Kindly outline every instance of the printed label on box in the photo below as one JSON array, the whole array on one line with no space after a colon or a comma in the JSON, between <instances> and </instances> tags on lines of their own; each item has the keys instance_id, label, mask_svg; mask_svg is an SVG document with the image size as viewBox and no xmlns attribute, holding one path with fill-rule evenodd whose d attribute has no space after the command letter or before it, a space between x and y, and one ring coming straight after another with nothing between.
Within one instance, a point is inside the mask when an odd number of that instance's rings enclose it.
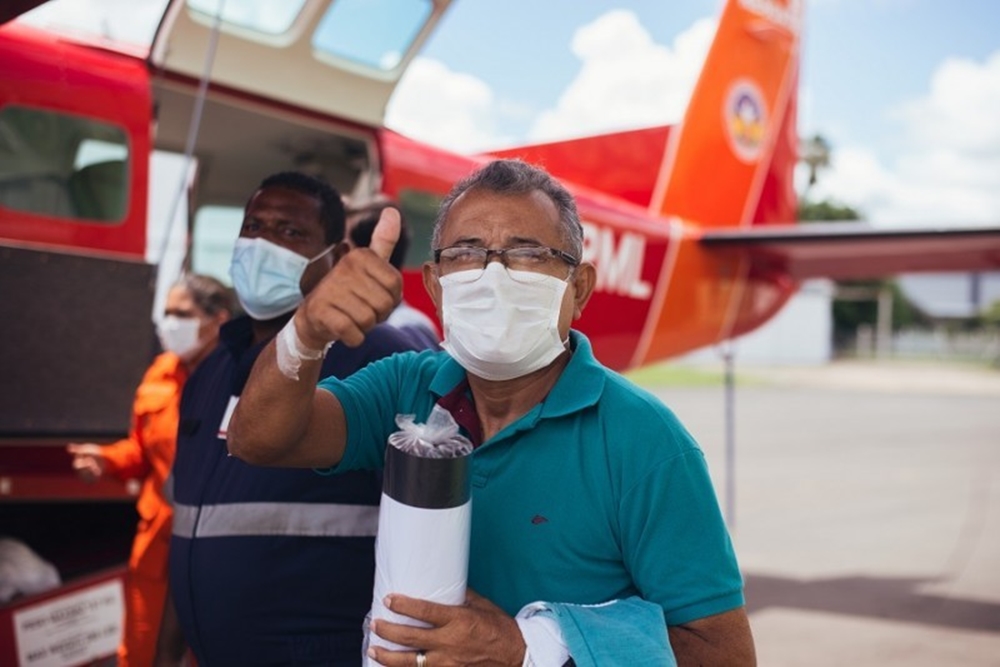
<instances>
[{"instance_id":1,"label":"printed label on box","mask_svg":"<svg viewBox=\"0 0 1000 667\"><path fill-rule=\"evenodd\" d=\"M116 580L92 586L71 594L24 608L14 613L13 620L19 660L21 667L68 667L113 654L121 640L124 605L122 583Z\"/></svg>"}]
</instances>

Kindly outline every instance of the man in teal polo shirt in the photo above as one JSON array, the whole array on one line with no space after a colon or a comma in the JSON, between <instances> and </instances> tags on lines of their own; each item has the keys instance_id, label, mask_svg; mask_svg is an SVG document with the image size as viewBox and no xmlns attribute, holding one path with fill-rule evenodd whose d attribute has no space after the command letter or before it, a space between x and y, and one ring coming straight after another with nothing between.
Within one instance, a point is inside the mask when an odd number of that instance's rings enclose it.
<instances>
[{"instance_id":1,"label":"man in teal polo shirt","mask_svg":"<svg viewBox=\"0 0 1000 667\"><path fill-rule=\"evenodd\" d=\"M519 161L496 160L457 184L441 206L432 241L435 261L424 266L424 282L444 322L444 352L407 353L376 362L344 381L318 381L316 357L332 340L354 344L399 301L400 277L387 263L399 225L392 210L383 215L369 248L350 252L309 296L283 333L259 358L229 427L229 451L253 464L378 469L397 414L412 414L424 422L435 404L447 408L476 446L472 460L473 515L467 604L457 608L390 594L390 610L428 623L426 629L375 619L371 629L384 639L421 650L392 652L377 646L369 656L386 666L449 664L560 665L569 657L587 663L566 627L544 614L525 613L537 600L580 615L576 623L594 646L620 637L616 627L636 626L631 617L614 617L628 605L589 606L618 600L637 601L641 609L653 608L664 642L661 663L755 664L754 646L743 602L742 581L700 449L673 414L656 399L596 362L585 336L569 329L588 301L597 277L593 265L580 262L583 234L573 197L545 172ZM610 641L600 651L601 664L632 662L639 645Z\"/></svg>"}]
</instances>

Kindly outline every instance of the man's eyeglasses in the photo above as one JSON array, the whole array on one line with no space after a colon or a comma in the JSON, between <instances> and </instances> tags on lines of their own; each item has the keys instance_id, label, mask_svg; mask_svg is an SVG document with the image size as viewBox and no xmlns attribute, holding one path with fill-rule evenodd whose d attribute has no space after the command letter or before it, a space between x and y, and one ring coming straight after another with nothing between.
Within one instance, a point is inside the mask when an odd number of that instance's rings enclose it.
<instances>
[{"instance_id":1,"label":"man's eyeglasses","mask_svg":"<svg viewBox=\"0 0 1000 667\"><path fill-rule=\"evenodd\" d=\"M508 270L521 271L544 275L553 275L565 280L565 267L575 268L581 261L566 252L554 248L543 246L521 246L508 248L492 249L475 246L463 246L459 245L434 250L434 260L439 265L442 274L449 274L464 271L476 271L480 273L470 279L474 280L480 276L494 256L498 257Z\"/></svg>"}]
</instances>

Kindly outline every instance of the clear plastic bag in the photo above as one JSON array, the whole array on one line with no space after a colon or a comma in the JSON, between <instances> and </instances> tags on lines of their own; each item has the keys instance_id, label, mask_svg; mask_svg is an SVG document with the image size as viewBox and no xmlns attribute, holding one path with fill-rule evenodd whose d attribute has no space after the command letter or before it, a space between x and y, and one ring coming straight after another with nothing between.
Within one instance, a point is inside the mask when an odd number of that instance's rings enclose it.
<instances>
[{"instance_id":1,"label":"clear plastic bag","mask_svg":"<svg viewBox=\"0 0 1000 667\"><path fill-rule=\"evenodd\" d=\"M396 423L400 430L390 435L388 439L389 444L406 453L424 458L456 458L471 453L473 444L459 432L459 427L450 413L436 404L432 410L425 425L414 423L415 415L397 415Z\"/></svg>"}]
</instances>

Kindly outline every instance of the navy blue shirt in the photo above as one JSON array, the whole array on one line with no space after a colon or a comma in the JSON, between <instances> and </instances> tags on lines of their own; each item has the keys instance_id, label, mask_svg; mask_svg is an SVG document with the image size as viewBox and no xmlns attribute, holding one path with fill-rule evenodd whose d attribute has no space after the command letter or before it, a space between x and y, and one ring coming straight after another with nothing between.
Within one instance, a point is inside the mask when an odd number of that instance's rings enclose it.
<instances>
[{"instance_id":1,"label":"navy blue shirt","mask_svg":"<svg viewBox=\"0 0 1000 667\"><path fill-rule=\"evenodd\" d=\"M252 466L227 455L225 431L230 413L264 344L252 345L251 319L243 317L222 326L219 346L198 367L186 383L181 402L177 449L172 475L175 511L169 561L170 586L182 630L201 667L220 665L361 665L362 621L371 605L374 571L374 542L381 491L380 475L362 471L325 479L311 470ZM345 377L376 359L415 347L408 337L388 325L379 325L357 349L335 343L326 356L321 377Z\"/></svg>"}]
</instances>

